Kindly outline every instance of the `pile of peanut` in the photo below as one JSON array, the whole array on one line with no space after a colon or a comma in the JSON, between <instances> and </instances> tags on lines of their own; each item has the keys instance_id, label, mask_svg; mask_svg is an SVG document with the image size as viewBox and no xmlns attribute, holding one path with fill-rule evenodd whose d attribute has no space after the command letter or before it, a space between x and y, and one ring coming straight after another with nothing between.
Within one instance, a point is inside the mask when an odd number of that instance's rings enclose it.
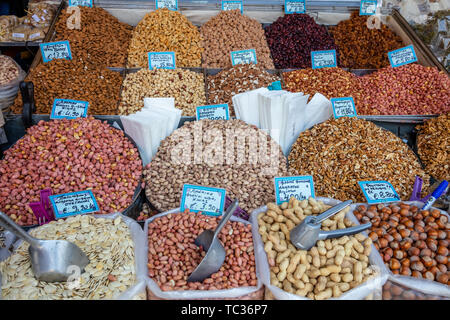
<instances>
[{"instance_id":1,"label":"pile of peanut","mask_svg":"<svg viewBox=\"0 0 450 320\"><path fill-rule=\"evenodd\" d=\"M201 67L201 57L203 50L203 41L198 28L191 23L185 16L178 12L163 8L147 14L138 24L134 30L128 53L128 67L148 67L148 52L162 52L171 51L175 52L177 67Z\"/></svg>"},{"instance_id":2,"label":"pile of peanut","mask_svg":"<svg viewBox=\"0 0 450 320\"><path fill-rule=\"evenodd\" d=\"M0 86L3 86L18 78L20 72L15 62L10 57L2 55L0 55Z\"/></svg>"},{"instance_id":3,"label":"pile of peanut","mask_svg":"<svg viewBox=\"0 0 450 320\"><path fill-rule=\"evenodd\" d=\"M183 111L182 116L194 116L196 112L196 107L202 105L206 104L205 87L203 74L185 69L177 69L173 70L165 69L156 69L152 70L146 69L142 69L135 73L128 73L124 81L121 96L121 101L119 107L119 114L124 114L126 115L134 113L142 109L144 105L144 98L149 97L171 97L175 98L175 107Z\"/></svg>"},{"instance_id":4,"label":"pile of peanut","mask_svg":"<svg viewBox=\"0 0 450 320\"><path fill-rule=\"evenodd\" d=\"M259 214L258 219L259 232L262 238L270 267L270 276L271 284L278 287L287 292L312 299L321 300L337 297L368 280L377 274L370 264L369 259L372 243L371 239L361 234L332 239L320 240L309 251L296 249L290 242L290 231L309 215L317 215L331 208L321 201L317 201L311 197L307 200L299 201L293 197L288 201L279 206L274 203L267 203L267 211ZM322 229L327 231L346 228L355 225L345 216L351 207L348 207L332 217L322 222Z\"/></svg>"},{"instance_id":5,"label":"pile of peanut","mask_svg":"<svg viewBox=\"0 0 450 320\"><path fill-rule=\"evenodd\" d=\"M262 68L269 69L274 69L274 65L270 55L270 50L267 43L265 34L261 24L258 21L241 14L240 10L231 10L229 11L222 11L217 15L213 17L200 27L200 31L204 41L204 48L202 66L205 68L227 68L232 66L230 52L234 51L250 49L255 49L258 63Z\"/></svg>"}]
</instances>

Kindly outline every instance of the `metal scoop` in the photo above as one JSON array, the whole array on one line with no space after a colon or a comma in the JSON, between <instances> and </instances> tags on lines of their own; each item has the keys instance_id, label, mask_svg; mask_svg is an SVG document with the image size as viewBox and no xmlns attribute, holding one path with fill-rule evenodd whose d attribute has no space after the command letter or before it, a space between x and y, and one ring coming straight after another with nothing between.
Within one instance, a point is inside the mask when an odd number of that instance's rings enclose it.
<instances>
[{"instance_id":1,"label":"metal scoop","mask_svg":"<svg viewBox=\"0 0 450 320\"><path fill-rule=\"evenodd\" d=\"M49 282L62 282L67 281L68 277L73 274L73 268L80 267L80 274L83 272L85 267L89 264L89 260L85 254L79 247L69 241L61 240L43 240L37 239L31 236L15 223L4 213L0 211L0 225L22 239L30 244L29 249L33 273L38 280Z\"/></svg>"},{"instance_id":2,"label":"metal scoop","mask_svg":"<svg viewBox=\"0 0 450 320\"><path fill-rule=\"evenodd\" d=\"M298 225L291 230L290 235L290 242L297 248L303 250L310 250L315 245L318 240L325 240L325 239L341 237L347 235L351 235L359 233L371 227L371 223L356 226L347 228L328 231L321 231L321 223L345 208L351 204L352 200L348 200L329 209L317 216L308 216Z\"/></svg>"},{"instance_id":3,"label":"metal scoop","mask_svg":"<svg viewBox=\"0 0 450 320\"><path fill-rule=\"evenodd\" d=\"M226 252L223 246L217 237L222 229L238 207L238 201L236 198L226 211L215 230L205 230L195 239L194 243L198 246L202 246L207 253L206 254L200 263L188 278L187 281L192 282L202 281L220 269L225 259Z\"/></svg>"}]
</instances>

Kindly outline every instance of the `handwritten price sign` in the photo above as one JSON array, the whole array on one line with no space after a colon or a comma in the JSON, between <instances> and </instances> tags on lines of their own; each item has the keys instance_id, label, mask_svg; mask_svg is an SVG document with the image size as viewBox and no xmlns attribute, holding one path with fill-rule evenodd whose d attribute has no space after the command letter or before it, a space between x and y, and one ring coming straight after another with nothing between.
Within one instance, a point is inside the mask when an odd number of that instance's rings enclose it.
<instances>
[{"instance_id":1,"label":"handwritten price sign","mask_svg":"<svg viewBox=\"0 0 450 320\"><path fill-rule=\"evenodd\" d=\"M93 7L93 0L69 0L68 2L68 6L80 6Z\"/></svg>"},{"instance_id":2,"label":"handwritten price sign","mask_svg":"<svg viewBox=\"0 0 450 320\"><path fill-rule=\"evenodd\" d=\"M149 69L157 68L158 69L174 69L176 68L176 64L175 53L173 52L149 52L148 55L148 61Z\"/></svg>"},{"instance_id":3,"label":"handwritten price sign","mask_svg":"<svg viewBox=\"0 0 450 320\"><path fill-rule=\"evenodd\" d=\"M156 9L165 8L166 8L173 11L177 11L178 9L178 0L156 0Z\"/></svg>"},{"instance_id":4,"label":"handwritten price sign","mask_svg":"<svg viewBox=\"0 0 450 320\"><path fill-rule=\"evenodd\" d=\"M216 104L218 105L214 105L198 106L196 109L196 114L197 120L207 119L214 120L229 120L229 109L228 104Z\"/></svg>"},{"instance_id":5,"label":"handwritten price sign","mask_svg":"<svg viewBox=\"0 0 450 320\"><path fill-rule=\"evenodd\" d=\"M242 12L240 13L243 14L243 1L222 1L222 11L234 10L238 9Z\"/></svg>"},{"instance_id":6,"label":"handwritten price sign","mask_svg":"<svg viewBox=\"0 0 450 320\"><path fill-rule=\"evenodd\" d=\"M336 119L342 117L353 117L357 116L354 101L352 97L344 97L340 98L331 98L332 105L334 116Z\"/></svg>"},{"instance_id":7,"label":"handwritten price sign","mask_svg":"<svg viewBox=\"0 0 450 320\"><path fill-rule=\"evenodd\" d=\"M363 192L363 193L369 204L400 201L400 198L394 188L389 182L385 181L359 181L358 183Z\"/></svg>"},{"instance_id":8,"label":"handwritten price sign","mask_svg":"<svg viewBox=\"0 0 450 320\"><path fill-rule=\"evenodd\" d=\"M327 67L337 67L336 50L326 50L322 51L312 51L311 54L312 68L315 69Z\"/></svg>"},{"instance_id":9,"label":"handwritten price sign","mask_svg":"<svg viewBox=\"0 0 450 320\"><path fill-rule=\"evenodd\" d=\"M274 178L276 198L277 205L279 205L290 200L291 197L295 197L296 199L301 200L307 199L310 197L315 197L313 180L312 176L294 176L290 177L276 177Z\"/></svg>"},{"instance_id":10,"label":"handwritten price sign","mask_svg":"<svg viewBox=\"0 0 450 320\"><path fill-rule=\"evenodd\" d=\"M239 64L248 64L252 63L257 64L256 52L255 49L251 49L247 50L233 51L229 54L231 55L232 64L233 66Z\"/></svg>"},{"instance_id":11,"label":"handwritten price sign","mask_svg":"<svg viewBox=\"0 0 450 320\"><path fill-rule=\"evenodd\" d=\"M223 212L225 203L225 198L226 190L224 189L185 184L183 187L183 190L180 207L181 211L188 209L193 212L201 212L206 215L217 216L221 216Z\"/></svg>"},{"instance_id":12,"label":"handwritten price sign","mask_svg":"<svg viewBox=\"0 0 450 320\"><path fill-rule=\"evenodd\" d=\"M305 0L298 0L290 1L286 0L285 3L285 14L300 13L305 13L306 11L306 5Z\"/></svg>"},{"instance_id":13,"label":"handwritten price sign","mask_svg":"<svg viewBox=\"0 0 450 320\"><path fill-rule=\"evenodd\" d=\"M396 67L404 65L415 62L417 61L417 57L415 53L414 48L411 44L409 46L392 51L388 52L388 56L390 63L392 67Z\"/></svg>"},{"instance_id":14,"label":"handwritten price sign","mask_svg":"<svg viewBox=\"0 0 450 320\"><path fill-rule=\"evenodd\" d=\"M89 102L85 101L72 100L66 99L55 99L53 105L52 111L49 119L62 119L64 118L69 119L73 119L81 117L86 117L89 104Z\"/></svg>"},{"instance_id":15,"label":"handwritten price sign","mask_svg":"<svg viewBox=\"0 0 450 320\"><path fill-rule=\"evenodd\" d=\"M50 201L53 207L56 219L69 217L70 216L81 214L91 213L99 211L99 207L95 198L91 190L85 190L87 191L82 191L56 195L49 196Z\"/></svg>"},{"instance_id":16,"label":"handwritten price sign","mask_svg":"<svg viewBox=\"0 0 450 320\"><path fill-rule=\"evenodd\" d=\"M359 14L362 15L374 15L376 12L377 5L377 1L375 0L362 0L360 3L360 10Z\"/></svg>"},{"instance_id":17,"label":"handwritten price sign","mask_svg":"<svg viewBox=\"0 0 450 320\"><path fill-rule=\"evenodd\" d=\"M69 42L67 40L63 41L44 43L40 44L40 48L42 56L43 62L48 62L54 59L67 59L72 60L72 58L70 46Z\"/></svg>"}]
</instances>

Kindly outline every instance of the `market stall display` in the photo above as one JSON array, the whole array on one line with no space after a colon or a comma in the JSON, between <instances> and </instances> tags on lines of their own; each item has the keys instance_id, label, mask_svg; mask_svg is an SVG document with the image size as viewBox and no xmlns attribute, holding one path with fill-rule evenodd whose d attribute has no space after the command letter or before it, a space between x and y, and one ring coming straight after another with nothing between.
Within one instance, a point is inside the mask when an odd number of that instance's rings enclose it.
<instances>
[{"instance_id":1,"label":"market stall display","mask_svg":"<svg viewBox=\"0 0 450 320\"><path fill-rule=\"evenodd\" d=\"M419 291L409 288L405 286L392 281L387 281L383 287L383 291L382 295L384 300L448 300L450 298L437 295L429 294L425 294Z\"/></svg>"},{"instance_id":2,"label":"market stall display","mask_svg":"<svg viewBox=\"0 0 450 320\"><path fill-rule=\"evenodd\" d=\"M136 188L139 184L142 171L142 164L138 152L129 139L125 137L123 131L111 127L106 123L90 117L71 120L66 119L47 122L41 121L36 125L29 128L27 134L12 147L6 151L4 159L0 161L0 189L0 209L7 214L19 225L29 225L36 224L37 220L28 206L30 202L39 201L39 191L48 188L52 189L53 194L59 194L90 189L96 198L100 209L99 213L110 213L124 210L130 205Z\"/></svg>"},{"instance_id":3,"label":"market stall display","mask_svg":"<svg viewBox=\"0 0 450 320\"><path fill-rule=\"evenodd\" d=\"M20 81L24 79L26 74L20 67L13 59L9 57L4 55L0 55L0 112L8 113L10 107L13 103L17 95L19 88Z\"/></svg>"},{"instance_id":4,"label":"market stall display","mask_svg":"<svg viewBox=\"0 0 450 320\"><path fill-rule=\"evenodd\" d=\"M281 81L280 77L276 74L269 73L257 64L240 64L220 71L216 74L207 76L208 104L218 104L227 103L230 109L230 116L235 116L235 113L232 102L232 98L234 95L262 87L266 87L275 81Z\"/></svg>"},{"instance_id":5,"label":"market stall display","mask_svg":"<svg viewBox=\"0 0 450 320\"><path fill-rule=\"evenodd\" d=\"M420 176L424 181L424 188L429 185L429 177L423 170L416 156L401 139L394 134L377 126L370 122L362 119L342 117L338 119L331 119L312 128L302 133L294 144L288 158L290 167L297 175L312 175L314 179L314 187L318 195L330 197L343 201L349 199L356 201L364 201L364 197L357 181L370 181L385 180L391 182L401 199L408 199L411 194L415 176Z\"/></svg>"},{"instance_id":6,"label":"market stall display","mask_svg":"<svg viewBox=\"0 0 450 320\"><path fill-rule=\"evenodd\" d=\"M76 27L73 18L74 12L68 8L64 9L61 13L55 26L55 38L51 41L60 41L65 40L69 41L73 59L77 59L84 64L91 64L98 67L125 67L126 63L128 49L131 39L132 31L132 27L120 21L102 8L96 7L79 7L81 20L79 28Z\"/></svg>"},{"instance_id":7,"label":"market stall display","mask_svg":"<svg viewBox=\"0 0 450 320\"><path fill-rule=\"evenodd\" d=\"M128 67L148 68L148 52L164 52L171 51L175 52L176 62L176 67L200 67L203 50L203 39L197 27L192 24L186 17L177 11L173 11L163 8L147 14L145 16L134 29L133 34L128 52Z\"/></svg>"},{"instance_id":8,"label":"market stall display","mask_svg":"<svg viewBox=\"0 0 450 320\"><path fill-rule=\"evenodd\" d=\"M262 68L269 69L274 69L274 65L270 56L270 52L262 26L258 21L242 14L239 10L232 10L228 11L222 11L202 25L199 29L204 40L204 51L202 57L202 66L205 68L227 68L232 66L230 52L235 51L251 49L255 49L257 61Z\"/></svg>"},{"instance_id":9,"label":"market stall display","mask_svg":"<svg viewBox=\"0 0 450 320\"><path fill-rule=\"evenodd\" d=\"M298 14L294 13L279 18L273 23L265 28L265 33L270 50L273 58L274 64L277 69L296 68L306 68L311 67L311 51L330 50L336 50L338 66L339 64L339 51L334 40L328 32L325 26L317 24L312 17L306 14Z\"/></svg>"},{"instance_id":10,"label":"market stall display","mask_svg":"<svg viewBox=\"0 0 450 320\"><path fill-rule=\"evenodd\" d=\"M403 47L404 45L401 39L382 22L379 28L371 23L370 17L363 15L359 15L359 11L353 11L349 20L339 22L337 26L330 26L329 31L333 37L336 44L339 49L340 57L340 62L339 66L348 68L359 69L378 69L389 65L387 52Z\"/></svg>"},{"instance_id":11,"label":"market stall display","mask_svg":"<svg viewBox=\"0 0 450 320\"><path fill-rule=\"evenodd\" d=\"M438 179L450 181L450 113L447 113L436 118L425 121L424 125L417 126L419 133L417 137L417 147L419 156L422 162L424 163L426 172L436 179Z\"/></svg>"},{"instance_id":12,"label":"market stall display","mask_svg":"<svg viewBox=\"0 0 450 320\"><path fill-rule=\"evenodd\" d=\"M34 96L36 108L36 113L43 114L50 114L52 109L54 99L69 99L89 102L88 114L92 115L113 114L117 114L117 106L119 99L120 89L122 82L122 75L118 72L112 71L104 67L98 67L94 65L88 66L78 60L69 60L57 59L49 62L40 64L29 72L25 80L33 82L34 86ZM21 95L18 95L12 107L13 113L21 113L23 103Z\"/></svg>"}]
</instances>

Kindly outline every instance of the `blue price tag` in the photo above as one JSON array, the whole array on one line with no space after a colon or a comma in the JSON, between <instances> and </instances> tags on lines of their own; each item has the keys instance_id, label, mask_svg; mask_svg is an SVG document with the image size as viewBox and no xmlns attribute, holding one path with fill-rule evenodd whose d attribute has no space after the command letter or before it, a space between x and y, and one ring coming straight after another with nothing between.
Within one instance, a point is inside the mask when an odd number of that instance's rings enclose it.
<instances>
[{"instance_id":1,"label":"blue price tag","mask_svg":"<svg viewBox=\"0 0 450 320\"><path fill-rule=\"evenodd\" d=\"M87 191L82 191L56 195L49 196L49 199L53 207L55 218L58 219L76 215L96 212L100 210L97 202L91 190L85 190Z\"/></svg>"},{"instance_id":2,"label":"blue price tag","mask_svg":"<svg viewBox=\"0 0 450 320\"><path fill-rule=\"evenodd\" d=\"M249 49L247 50L233 51L230 53L233 66L239 64L248 64L252 63L257 64L256 52L255 49Z\"/></svg>"},{"instance_id":3,"label":"blue price tag","mask_svg":"<svg viewBox=\"0 0 450 320\"><path fill-rule=\"evenodd\" d=\"M358 115L357 114L354 101L352 97L342 97L340 98L331 98L332 105L334 116L336 119L342 117L355 117Z\"/></svg>"},{"instance_id":4,"label":"blue price tag","mask_svg":"<svg viewBox=\"0 0 450 320\"><path fill-rule=\"evenodd\" d=\"M225 11L238 9L242 12L240 13L243 14L243 1L222 1L222 6L221 4L222 11Z\"/></svg>"},{"instance_id":5,"label":"blue price tag","mask_svg":"<svg viewBox=\"0 0 450 320\"><path fill-rule=\"evenodd\" d=\"M367 199L367 203L371 204L389 202L393 202L401 200L394 188L389 182L385 181L358 181L358 183L366 199Z\"/></svg>"},{"instance_id":6,"label":"blue price tag","mask_svg":"<svg viewBox=\"0 0 450 320\"><path fill-rule=\"evenodd\" d=\"M388 52L388 56L390 63L392 67L396 67L404 65L415 62L417 62L417 57L415 53L414 48L412 45L410 45L399 49Z\"/></svg>"},{"instance_id":7,"label":"blue price tag","mask_svg":"<svg viewBox=\"0 0 450 320\"><path fill-rule=\"evenodd\" d=\"M196 109L196 114L197 120L207 119L216 120L229 120L229 108L228 104L218 104L214 105L198 106Z\"/></svg>"},{"instance_id":8,"label":"blue price tag","mask_svg":"<svg viewBox=\"0 0 450 320\"><path fill-rule=\"evenodd\" d=\"M70 46L69 41L65 40L66 41L61 41L45 43L40 44L40 48L42 56L43 62L46 63L54 59L65 59L72 60L72 58Z\"/></svg>"},{"instance_id":9,"label":"blue price tag","mask_svg":"<svg viewBox=\"0 0 450 320\"><path fill-rule=\"evenodd\" d=\"M93 0L69 0L68 2L68 6L78 6L93 7Z\"/></svg>"},{"instance_id":10,"label":"blue price tag","mask_svg":"<svg viewBox=\"0 0 450 320\"><path fill-rule=\"evenodd\" d=\"M315 69L327 67L337 67L336 50L326 50L322 51L312 51L311 54L312 68Z\"/></svg>"},{"instance_id":11,"label":"blue price tag","mask_svg":"<svg viewBox=\"0 0 450 320\"><path fill-rule=\"evenodd\" d=\"M176 64L175 53L173 52L149 52L148 55L148 61L149 69L154 69L152 68L161 69L174 69L176 68Z\"/></svg>"},{"instance_id":12,"label":"blue price tag","mask_svg":"<svg viewBox=\"0 0 450 320\"><path fill-rule=\"evenodd\" d=\"M301 200L307 199L310 197L315 197L314 189L313 176L291 176L289 177L275 177L274 180L275 187L276 201L277 205L279 205L290 200L291 197L295 197L296 199Z\"/></svg>"},{"instance_id":13,"label":"blue price tag","mask_svg":"<svg viewBox=\"0 0 450 320\"><path fill-rule=\"evenodd\" d=\"M375 0L361 0L360 5L360 10L359 15L373 15L376 13L377 5L377 1Z\"/></svg>"},{"instance_id":14,"label":"blue price tag","mask_svg":"<svg viewBox=\"0 0 450 320\"><path fill-rule=\"evenodd\" d=\"M285 0L285 6L284 4L285 10L285 14L300 13L306 13L306 1L304 0L297 0L291 1Z\"/></svg>"},{"instance_id":15,"label":"blue price tag","mask_svg":"<svg viewBox=\"0 0 450 320\"><path fill-rule=\"evenodd\" d=\"M166 8L173 11L177 11L178 9L178 0L155 0L156 2L156 9L165 8Z\"/></svg>"},{"instance_id":16,"label":"blue price tag","mask_svg":"<svg viewBox=\"0 0 450 320\"><path fill-rule=\"evenodd\" d=\"M183 189L180 208L181 212L188 208L192 212L201 212L206 215L215 216L221 216L224 210L226 190L224 189L200 186L188 184L184 184Z\"/></svg>"},{"instance_id":17,"label":"blue price tag","mask_svg":"<svg viewBox=\"0 0 450 320\"><path fill-rule=\"evenodd\" d=\"M55 99L53 105L52 111L49 119L73 119L81 117L86 117L89 104L89 102L85 101L72 100L66 99Z\"/></svg>"}]
</instances>

